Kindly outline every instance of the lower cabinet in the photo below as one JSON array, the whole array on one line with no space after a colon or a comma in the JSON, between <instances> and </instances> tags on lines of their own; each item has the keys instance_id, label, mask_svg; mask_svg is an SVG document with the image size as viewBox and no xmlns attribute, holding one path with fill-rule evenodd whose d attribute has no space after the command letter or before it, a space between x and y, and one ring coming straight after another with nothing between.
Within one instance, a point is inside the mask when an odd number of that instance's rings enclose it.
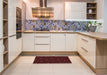
<instances>
[{"instance_id":1,"label":"lower cabinet","mask_svg":"<svg viewBox=\"0 0 107 75\"><path fill-rule=\"evenodd\" d=\"M50 51L50 33L36 33L35 36L35 51Z\"/></svg>"},{"instance_id":2,"label":"lower cabinet","mask_svg":"<svg viewBox=\"0 0 107 75\"><path fill-rule=\"evenodd\" d=\"M66 43L65 45L66 41L65 43L66 39L66 34L64 33L52 33L51 36L51 51L65 51L66 46L65 48Z\"/></svg>"},{"instance_id":3,"label":"lower cabinet","mask_svg":"<svg viewBox=\"0 0 107 75\"><path fill-rule=\"evenodd\" d=\"M73 34L67 33L66 36L66 51L77 51L77 34Z\"/></svg>"},{"instance_id":4,"label":"lower cabinet","mask_svg":"<svg viewBox=\"0 0 107 75\"><path fill-rule=\"evenodd\" d=\"M17 52L19 55L22 51L22 38L18 38L20 39L16 39L17 43L17 45L16 50L17 48Z\"/></svg>"},{"instance_id":5,"label":"lower cabinet","mask_svg":"<svg viewBox=\"0 0 107 75\"><path fill-rule=\"evenodd\" d=\"M77 34L67 33L23 33L23 51L77 51Z\"/></svg>"},{"instance_id":6,"label":"lower cabinet","mask_svg":"<svg viewBox=\"0 0 107 75\"><path fill-rule=\"evenodd\" d=\"M9 48L8 46L9 52L9 64L17 57L18 53L17 49L17 45L16 36L12 36L14 37L9 37L9 42L8 40L9 44Z\"/></svg>"},{"instance_id":7,"label":"lower cabinet","mask_svg":"<svg viewBox=\"0 0 107 75\"><path fill-rule=\"evenodd\" d=\"M3 48L2 45L3 47L3 42L4 41L0 40L0 73L3 69Z\"/></svg>"},{"instance_id":8,"label":"lower cabinet","mask_svg":"<svg viewBox=\"0 0 107 75\"><path fill-rule=\"evenodd\" d=\"M95 39L88 37L80 35L78 35L78 51L81 56L85 58L85 60L87 60L95 69L96 67L96 39Z\"/></svg>"},{"instance_id":9,"label":"lower cabinet","mask_svg":"<svg viewBox=\"0 0 107 75\"><path fill-rule=\"evenodd\" d=\"M23 33L23 40L22 38L23 42L23 51L35 51L35 47L34 43L35 41L34 37L34 33Z\"/></svg>"}]
</instances>

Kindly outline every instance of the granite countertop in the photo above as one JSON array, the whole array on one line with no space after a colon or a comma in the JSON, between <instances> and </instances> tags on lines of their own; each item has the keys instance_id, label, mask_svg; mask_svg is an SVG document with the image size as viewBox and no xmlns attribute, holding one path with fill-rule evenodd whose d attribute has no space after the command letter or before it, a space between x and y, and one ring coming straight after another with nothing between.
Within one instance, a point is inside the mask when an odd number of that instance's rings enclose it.
<instances>
[{"instance_id":1,"label":"granite countertop","mask_svg":"<svg viewBox=\"0 0 107 75\"><path fill-rule=\"evenodd\" d=\"M24 33L75 33L87 36L93 38L97 39L98 40L107 40L107 33L95 32L82 32L70 31L21 31Z\"/></svg>"}]
</instances>

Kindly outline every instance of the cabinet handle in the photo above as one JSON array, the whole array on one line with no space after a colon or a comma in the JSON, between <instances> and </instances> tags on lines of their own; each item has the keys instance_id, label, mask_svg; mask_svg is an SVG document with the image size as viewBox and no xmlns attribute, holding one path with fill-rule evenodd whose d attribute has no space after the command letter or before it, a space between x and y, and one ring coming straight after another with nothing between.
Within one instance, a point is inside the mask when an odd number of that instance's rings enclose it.
<instances>
[{"instance_id":1,"label":"cabinet handle","mask_svg":"<svg viewBox=\"0 0 107 75\"><path fill-rule=\"evenodd\" d=\"M17 35L15 34L8 37L13 37Z\"/></svg>"},{"instance_id":2,"label":"cabinet handle","mask_svg":"<svg viewBox=\"0 0 107 75\"><path fill-rule=\"evenodd\" d=\"M35 37L44 38L48 38L50 36L37 36Z\"/></svg>"},{"instance_id":3,"label":"cabinet handle","mask_svg":"<svg viewBox=\"0 0 107 75\"><path fill-rule=\"evenodd\" d=\"M82 38L83 41L88 42L88 40Z\"/></svg>"},{"instance_id":4,"label":"cabinet handle","mask_svg":"<svg viewBox=\"0 0 107 75\"><path fill-rule=\"evenodd\" d=\"M84 51L88 52L88 50L84 49L86 48L81 47Z\"/></svg>"},{"instance_id":5,"label":"cabinet handle","mask_svg":"<svg viewBox=\"0 0 107 75\"><path fill-rule=\"evenodd\" d=\"M50 45L48 44L35 44L38 45Z\"/></svg>"}]
</instances>

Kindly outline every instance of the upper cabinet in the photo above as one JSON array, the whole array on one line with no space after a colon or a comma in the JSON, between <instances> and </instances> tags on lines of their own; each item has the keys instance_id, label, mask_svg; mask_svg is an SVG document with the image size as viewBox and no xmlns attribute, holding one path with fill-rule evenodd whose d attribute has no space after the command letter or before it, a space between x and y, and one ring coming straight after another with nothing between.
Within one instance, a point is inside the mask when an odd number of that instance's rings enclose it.
<instances>
[{"instance_id":1,"label":"upper cabinet","mask_svg":"<svg viewBox=\"0 0 107 75\"><path fill-rule=\"evenodd\" d=\"M97 3L87 3L87 19L97 19Z\"/></svg>"},{"instance_id":2,"label":"upper cabinet","mask_svg":"<svg viewBox=\"0 0 107 75\"><path fill-rule=\"evenodd\" d=\"M86 19L86 11L87 3L85 2L65 2L65 19Z\"/></svg>"},{"instance_id":3,"label":"upper cabinet","mask_svg":"<svg viewBox=\"0 0 107 75\"><path fill-rule=\"evenodd\" d=\"M8 28L8 33L9 35L7 36L11 36L16 34L16 0L9 0L8 3L9 4L8 7L9 11L8 9L8 17L9 15L8 20L8 25L9 23Z\"/></svg>"}]
</instances>

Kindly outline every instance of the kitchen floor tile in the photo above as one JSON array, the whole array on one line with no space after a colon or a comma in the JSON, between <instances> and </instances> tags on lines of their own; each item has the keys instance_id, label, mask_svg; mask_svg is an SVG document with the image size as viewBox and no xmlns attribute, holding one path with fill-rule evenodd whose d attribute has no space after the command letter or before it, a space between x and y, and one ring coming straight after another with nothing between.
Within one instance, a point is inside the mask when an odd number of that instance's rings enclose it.
<instances>
[{"instance_id":1,"label":"kitchen floor tile","mask_svg":"<svg viewBox=\"0 0 107 75\"><path fill-rule=\"evenodd\" d=\"M83 62L79 56L69 56L70 59L72 63L68 64L33 64L33 62L35 58L35 56L20 56L3 74L4 75L95 75L95 73Z\"/></svg>"}]
</instances>

